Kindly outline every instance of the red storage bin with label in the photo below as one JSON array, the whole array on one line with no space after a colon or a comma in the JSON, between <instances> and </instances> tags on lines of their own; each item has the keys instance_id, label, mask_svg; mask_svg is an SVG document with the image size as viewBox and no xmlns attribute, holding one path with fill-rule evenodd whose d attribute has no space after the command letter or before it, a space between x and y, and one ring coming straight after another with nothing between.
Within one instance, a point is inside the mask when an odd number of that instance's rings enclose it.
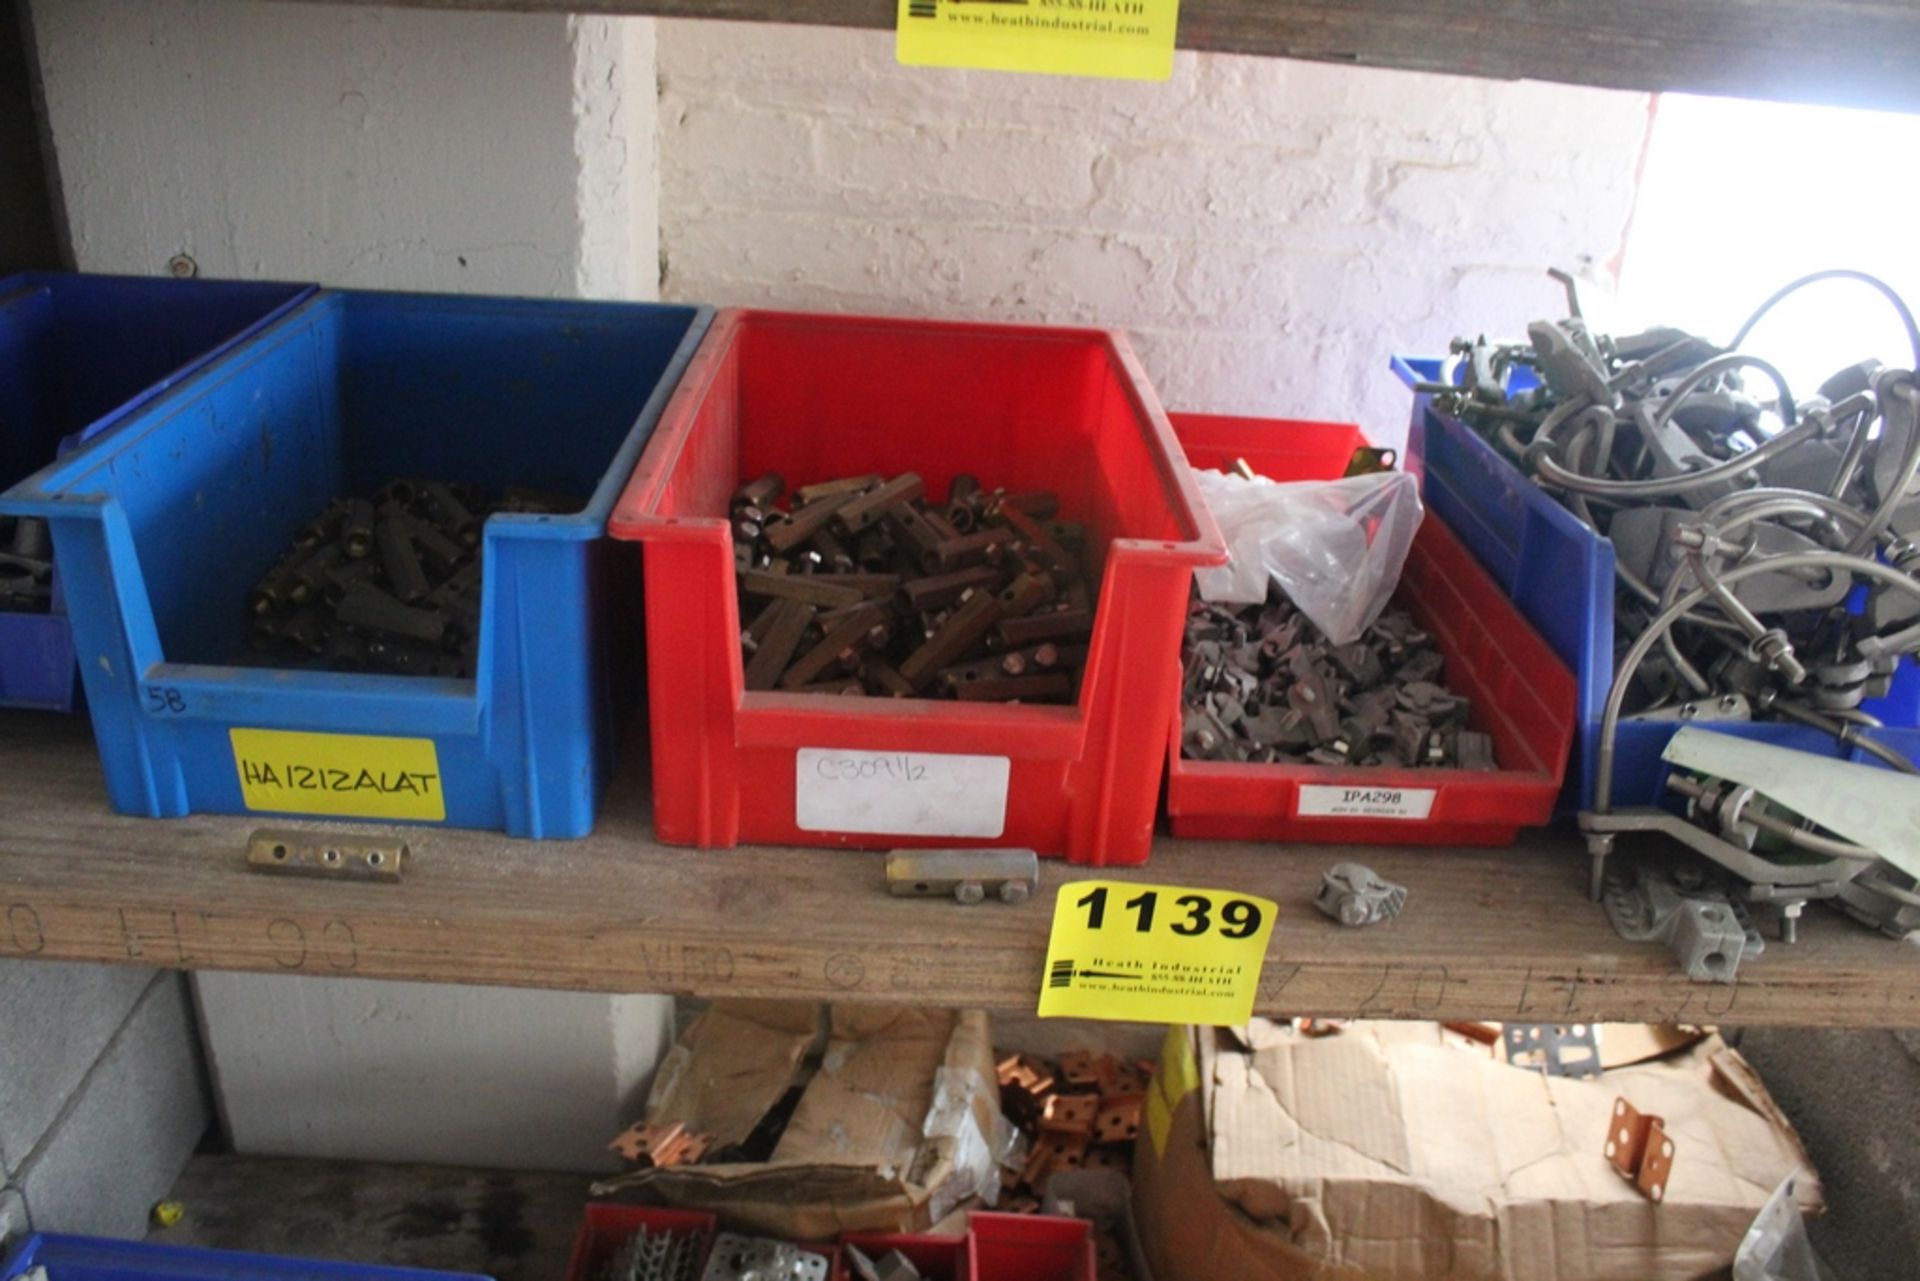
<instances>
[{"instance_id":1,"label":"red storage bin with label","mask_svg":"<svg viewBox=\"0 0 1920 1281\"><path fill-rule=\"evenodd\" d=\"M1157 400L1123 336L1105 331L733 311L721 313L671 401L609 524L614 536L643 543L656 835L664 842L714 848L753 843L880 847L983 845L1025 846L1087 864L1137 864L1148 857L1192 568L1222 562L1225 552ZM1064 517L1086 522L1090 579L1100 585L1090 652L1076 706L1025 706L745 691L728 500L737 485L772 470L791 487L856 474L917 472L937 500L960 471L1009 490L1052 489Z\"/></svg>"},{"instance_id":2,"label":"red storage bin with label","mask_svg":"<svg viewBox=\"0 0 1920 1281\"><path fill-rule=\"evenodd\" d=\"M1170 738L1167 807L1174 835L1193 838L1366 844L1501 845L1512 843L1521 827L1550 822L1569 756L1576 713L1576 679L1456 536L1429 509L1410 552L1396 599L1435 638L1446 661L1446 683L1473 703L1472 727L1493 734L1496 771L1241 763L1182 759L1177 705ZM1194 467L1224 470L1243 457L1256 473L1277 481L1333 479L1341 475L1355 448L1368 442L1354 425L1174 414L1173 427Z\"/></svg>"}]
</instances>

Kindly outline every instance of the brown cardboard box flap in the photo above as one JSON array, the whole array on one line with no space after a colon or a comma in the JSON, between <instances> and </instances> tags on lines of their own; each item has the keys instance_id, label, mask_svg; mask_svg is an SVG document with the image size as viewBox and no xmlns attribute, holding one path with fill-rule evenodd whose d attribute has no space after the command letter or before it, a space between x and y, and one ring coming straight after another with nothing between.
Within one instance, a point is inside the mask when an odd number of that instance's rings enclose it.
<instances>
[{"instance_id":1,"label":"brown cardboard box flap","mask_svg":"<svg viewBox=\"0 0 1920 1281\"><path fill-rule=\"evenodd\" d=\"M1778 1114L1743 1061L1713 1035L1683 1051L1579 1081L1518 1069L1453 1042L1435 1025L1355 1023L1336 1036L1306 1039L1285 1026L1257 1023L1227 1038L1198 1033L1199 1088L1177 1110L1166 1151L1173 1154L1181 1115L1190 1111L1220 1205L1209 1214L1208 1241L1233 1241L1267 1257L1273 1270L1210 1275L1333 1276L1347 1268L1382 1278L1539 1278L1551 1281L1680 1281L1726 1266L1752 1218L1782 1177L1809 1167L1797 1139ZM1616 1096L1663 1118L1678 1150L1666 1200L1656 1206L1608 1165L1602 1150ZM1799 1184L1804 1208L1820 1207L1819 1181L1808 1175Z\"/></svg>"},{"instance_id":2,"label":"brown cardboard box flap","mask_svg":"<svg viewBox=\"0 0 1920 1281\"><path fill-rule=\"evenodd\" d=\"M647 1170L615 1181L620 1187L638 1189L646 1200L716 1212L735 1228L796 1241L832 1241L845 1231L894 1231L924 1222L928 1192L899 1177L888 1178L868 1167L836 1165L742 1164Z\"/></svg>"},{"instance_id":3,"label":"brown cardboard box flap","mask_svg":"<svg viewBox=\"0 0 1920 1281\"><path fill-rule=\"evenodd\" d=\"M712 1002L663 1058L649 1092L645 1116L650 1123L682 1122L691 1130L710 1135L715 1149L742 1142L798 1079L801 1065L819 1035L822 1014L817 1006L789 1002L725 1000Z\"/></svg>"},{"instance_id":4,"label":"brown cardboard box flap","mask_svg":"<svg viewBox=\"0 0 1920 1281\"><path fill-rule=\"evenodd\" d=\"M595 1185L595 1194L629 1188L666 1203L716 1210L743 1228L797 1240L827 1240L846 1230L907 1230L923 1227L967 1195L998 1185L996 1157L1004 1137L987 1015L982 1012L879 1007L836 1007L828 1012L825 1047L769 1162L645 1169ZM812 1006L769 1016L759 1003L729 1003L704 1015L673 1050L674 1079L653 1092L648 1121L680 1120L691 1129L720 1135L715 1119L743 1138L791 1086L814 1039L819 1014Z\"/></svg>"}]
</instances>

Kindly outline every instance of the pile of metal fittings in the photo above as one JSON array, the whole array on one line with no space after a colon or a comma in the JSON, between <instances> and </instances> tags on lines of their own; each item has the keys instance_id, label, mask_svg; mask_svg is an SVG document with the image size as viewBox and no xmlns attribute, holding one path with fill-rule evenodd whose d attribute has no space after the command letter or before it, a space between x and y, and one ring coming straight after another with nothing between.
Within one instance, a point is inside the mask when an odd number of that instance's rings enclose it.
<instances>
[{"instance_id":1,"label":"pile of metal fittings","mask_svg":"<svg viewBox=\"0 0 1920 1281\"><path fill-rule=\"evenodd\" d=\"M1852 740L1861 702L1886 693L1901 657L1920 650L1920 486L1920 394L1913 372L1866 362L1838 371L1811 396L1797 400L1773 364L1738 349L1747 331L1800 281L1769 300L1726 349L1672 328L1616 337L1589 331L1569 281L1570 318L1532 323L1526 346L1457 340L1458 386L1452 373L1435 389L1435 406L1479 430L1581 519L1614 542L1618 577L1617 650L1624 656L1643 635L1655 634L1654 647L1621 670L1616 694L1623 715L1681 720L1793 719ZM1507 374L1524 366L1542 385L1508 398ZM1745 386L1744 373L1762 374L1773 395L1757 396ZM1920 358L1920 333L1902 302L1899 307ZM1858 614L1846 607L1856 588L1865 589L1866 605Z\"/></svg>"},{"instance_id":2,"label":"pile of metal fittings","mask_svg":"<svg viewBox=\"0 0 1920 1281\"><path fill-rule=\"evenodd\" d=\"M702 1232L696 1229L675 1231L641 1226L610 1256L597 1281L700 1281L700 1263L705 1242Z\"/></svg>"},{"instance_id":3,"label":"pile of metal fittings","mask_svg":"<svg viewBox=\"0 0 1920 1281\"><path fill-rule=\"evenodd\" d=\"M0 612L47 612L51 606L51 538L47 522L34 517L0 518Z\"/></svg>"},{"instance_id":4,"label":"pile of metal fittings","mask_svg":"<svg viewBox=\"0 0 1920 1281\"><path fill-rule=\"evenodd\" d=\"M481 539L485 521L495 513L551 514L579 510L579 500L513 489L494 501L473 488L399 478L382 487L371 499L337 499L295 537L294 544L250 592L247 604L251 619L247 664L472 679L477 655L482 587Z\"/></svg>"},{"instance_id":5,"label":"pile of metal fittings","mask_svg":"<svg viewBox=\"0 0 1920 1281\"><path fill-rule=\"evenodd\" d=\"M1082 567L1086 534L1081 523L1059 519L1059 501L1052 492L987 490L971 475L954 476L945 503L930 502L921 476L907 472L891 479L869 475L801 486L787 496L783 479L769 473L737 490L730 503L741 610L746 688L754 690L1039 703L1073 702L1092 629L1094 602Z\"/></svg>"},{"instance_id":6,"label":"pile of metal fittings","mask_svg":"<svg viewBox=\"0 0 1920 1281\"><path fill-rule=\"evenodd\" d=\"M1402 609L1389 607L1358 642L1335 646L1274 587L1264 605L1232 606L1193 599L1189 608L1184 659L1182 753L1186 759L1263 763L1495 769L1492 736L1469 729L1471 701L1446 689L1443 658L1432 638Z\"/></svg>"},{"instance_id":7,"label":"pile of metal fittings","mask_svg":"<svg viewBox=\"0 0 1920 1281\"><path fill-rule=\"evenodd\" d=\"M1053 1060L1026 1053L1004 1053L996 1065L1003 1113L1027 1141L1026 1158L1018 1167L1002 1167L1000 1210L1012 1213L1038 1213L1049 1179L1056 1173L1085 1169L1107 1169L1130 1174L1133 1142L1139 1130L1153 1066L1148 1060L1129 1062L1112 1055L1072 1050Z\"/></svg>"},{"instance_id":8,"label":"pile of metal fittings","mask_svg":"<svg viewBox=\"0 0 1920 1281\"><path fill-rule=\"evenodd\" d=\"M1879 723L1861 704L1887 693L1903 661L1920 650L1920 392L1914 371L1865 361L1837 371L1811 395L1796 396L1774 364L1739 349L1757 323L1786 298L1813 282L1845 278L1879 290L1898 312L1920 367L1920 328L1903 300L1881 281L1861 273L1835 270L1795 280L1767 299L1724 347L1673 328L1610 336L1588 328L1568 277L1569 318L1530 324L1526 345L1457 340L1446 377L1430 387L1436 408L1469 424L1614 546L1618 576L1616 669L1592 769L1597 812L1581 816L1595 859L1594 894L1615 831L1659 827L1739 876L1748 899L1783 904L1781 933L1789 937L1801 903L1812 897L1878 896L1864 914L1891 931L1920 904L1911 877L1859 876L1888 851L1859 848L1810 818L1766 809L1753 787L1676 768L1668 784L1687 804L1685 829L1655 808L1619 812L1612 804L1615 743L1622 718L1709 722L1775 719L1811 726L1907 775L1920 772L1904 755L1873 738ZM1539 381L1537 389L1508 395L1508 375L1524 368ZM1816 876L1791 870L1802 863L1835 868Z\"/></svg>"},{"instance_id":9,"label":"pile of metal fittings","mask_svg":"<svg viewBox=\"0 0 1920 1281\"><path fill-rule=\"evenodd\" d=\"M827 1256L774 1239L721 1233L714 1240L701 1281L828 1281L831 1263Z\"/></svg>"}]
</instances>

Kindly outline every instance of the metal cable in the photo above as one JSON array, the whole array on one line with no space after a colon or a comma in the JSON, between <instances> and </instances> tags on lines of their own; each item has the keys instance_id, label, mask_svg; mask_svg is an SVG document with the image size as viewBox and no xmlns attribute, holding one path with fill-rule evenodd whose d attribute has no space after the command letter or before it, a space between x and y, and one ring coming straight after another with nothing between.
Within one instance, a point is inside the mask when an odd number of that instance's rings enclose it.
<instances>
[{"instance_id":1,"label":"metal cable","mask_svg":"<svg viewBox=\"0 0 1920 1281\"><path fill-rule=\"evenodd\" d=\"M1847 279L1866 284L1881 293L1895 309L1907 333L1913 352L1916 369L1920 367L1920 325L1902 297L1886 282L1865 272L1852 269L1826 269L1801 277L1780 288L1751 313L1728 344L1729 349L1738 349L1757 325L1773 308L1789 296L1808 285L1826 280Z\"/></svg>"},{"instance_id":2,"label":"metal cable","mask_svg":"<svg viewBox=\"0 0 1920 1281\"><path fill-rule=\"evenodd\" d=\"M1859 727L1844 720L1829 718L1803 706L1775 699L1766 709L1831 735L1844 745L1867 752L1899 772L1911 775L1920 775L1920 767L1899 752L1861 732Z\"/></svg>"},{"instance_id":3,"label":"metal cable","mask_svg":"<svg viewBox=\"0 0 1920 1281\"><path fill-rule=\"evenodd\" d=\"M1618 724L1631 679L1662 634L1711 595L1706 588L1697 588L1680 598L1652 620L1623 657L1610 690L1604 712L1595 769L1595 805L1598 813L1611 813L1611 795ZM1795 568L1831 566L1874 579L1920 599L1920 582L1876 561L1829 552L1785 554L1752 564L1737 566L1719 576L1718 583L1727 588L1757 574ZM1920 628L1909 628L1910 633L1920 633Z\"/></svg>"}]
</instances>

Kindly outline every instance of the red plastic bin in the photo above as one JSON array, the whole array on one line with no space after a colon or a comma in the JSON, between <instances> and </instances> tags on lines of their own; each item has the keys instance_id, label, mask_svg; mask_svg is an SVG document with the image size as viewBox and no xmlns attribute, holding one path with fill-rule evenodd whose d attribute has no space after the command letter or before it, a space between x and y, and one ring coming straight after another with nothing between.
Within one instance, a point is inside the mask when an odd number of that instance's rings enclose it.
<instances>
[{"instance_id":1,"label":"red plastic bin","mask_svg":"<svg viewBox=\"0 0 1920 1281\"><path fill-rule=\"evenodd\" d=\"M566 1281L598 1281L617 1251L642 1227L663 1231L698 1233L702 1239L700 1269L704 1271L706 1251L710 1248L717 1227L717 1216L706 1212L609 1203L589 1203L574 1242L566 1273Z\"/></svg>"},{"instance_id":2,"label":"red plastic bin","mask_svg":"<svg viewBox=\"0 0 1920 1281\"><path fill-rule=\"evenodd\" d=\"M727 310L717 318L650 440L608 526L615 537L643 543L656 835L667 843L716 848L748 843L878 847L1022 845L1086 864L1140 864L1149 853L1191 569L1224 561L1224 545L1185 465L1167 419L1124 337L1112 332ZM859 473L919 472L936 499L962 471L990 486L1057 491L1063 516L1084 521L1099 597L1087 668L1076 706L1016 706L745 691L727 502L736 485L771 469L793 486ZM956 816L933 806L906 831L894 818L858 820L839 808L801 827L799 770L820 751L951 769L953 756L1006 760L1004 805L991 788L972 795L966 834L943 830Z\"/></svg>"},{"instance_id":3,"label":"red plastic bin","mask_svg":"<svg viewBox=\"0 0 1920 1281\"><path fill-rule=\"evenodd\" d=\"M1498 769L1493 772L1197 761L1181 758L1178 715L1169 738L1167 810L1176 837L1350 844L1509 845L1522 827L1550 822L1569 758L1576 715L1576 679L1461 542L1431 510L1427 512L1410 552L1396 600L1438 641L1450 687L1473 701L1473 727L1493 734ZM1354 425L1174 414L1173 425L1194 467L1223 469L1242 457L1262 476L1281 481L1337 478L1364 437ZM1431 801L1424 817L1301 815L1302 788L1339 789L1306 793L1314 808L1358 805L1412 814ZM1371 794L1343 801L1346 792Z\"/></svg>"},{"instance_id":4,"label":"red plastic bin","mask_svg":"<svg viewBox=\"0 0 1920 1281\"><path fill-rule=\"evenodd\" d=\"M1091 1223L1084 1219L979 1212L969 1215L976 1281L1097 1281L1096 1252Z\"/></svg>"},{"instance_id":5,"label":"red plastic bin","mask_svg":"<svg viewBox=\"0 0 1920 1281\"><path fill-rule=\"evenodd\" d=\"M986 1274L975 1272L972 1235L950 1237L904 1234L848 1233L841 1236L833 1281L857 1281L846 1258L846 1246L854 1246L871 1259L877 1260L890 1251L898 1250L908 1258L926 1281L977 1281L986 1281Z\"/></svg>"}]
</instances>

